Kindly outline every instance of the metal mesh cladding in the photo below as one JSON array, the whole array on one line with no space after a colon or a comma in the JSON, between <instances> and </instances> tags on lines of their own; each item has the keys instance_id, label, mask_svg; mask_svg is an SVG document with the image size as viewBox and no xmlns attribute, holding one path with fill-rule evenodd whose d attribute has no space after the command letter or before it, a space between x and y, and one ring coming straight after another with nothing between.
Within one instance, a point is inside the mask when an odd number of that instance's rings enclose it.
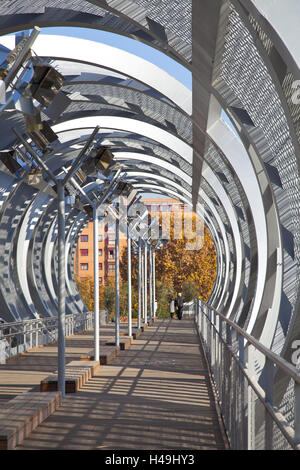
<instances>
[{"instance_id":1,"label":"metal mesh cladding","mask_svg":"<svg viewBox=\"0 0 300 470\"><path fill-rule=\"evenodd\" d=\"M299 274L296 261L300 259L300 245L297 236L299 229L299 177L296 156L284 110L282 106L275 86L249 32L242 22L238 14L232 6L229 17L228 26L225 38L224 49L220 71L221 77L243 104L255 125L261 129L267 141L272 157L268 162L277 168L281 179L285 198L277 202L281 225L292 234L295 255L294 259L285 252L285 268L284 289L292 306L295 302L299 281ZM276 334L276 348L278 352L282 347L286 335L279 321ZM288 273L293 271L292 279Z\"/></svg>"}]
</instances>

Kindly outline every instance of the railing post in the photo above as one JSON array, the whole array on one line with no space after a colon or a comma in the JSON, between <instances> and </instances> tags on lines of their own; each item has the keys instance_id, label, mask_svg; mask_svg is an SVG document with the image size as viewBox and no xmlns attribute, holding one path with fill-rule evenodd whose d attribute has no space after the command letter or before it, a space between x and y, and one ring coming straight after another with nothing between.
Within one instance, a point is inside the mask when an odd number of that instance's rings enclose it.
<instances>
[{"instance_id":1,"label":"railing post","mask_svg":"<svg viewBox=\"0 0 300 470\"><path fill-rule=\"evenodd\" d=\"M202 331L203 341L206 349L207 345L207 334L206 336L207 328L207 317L205 313L203 313L203 320Z\"/></svg>"},{"instance_id":2,"label":"railing post","mask_svg":"<svg viewBox=\"0 0 300 470\"><path fill-rule=\"evenodd\" d=\"M212 363L212 332L211 315L211 311L209 311L208 321L207 342L209 356L210 362L211 365Z\"/></svg>"},{"instance_id":3,"label":"railing post","mask_svg":"<svg viewBox=\"0 0 300 470\"><path fill-rule=\"evenodd\" d=\"M6 362L6 350L5 352L6 347L6 343L4 334L2 329L0 329L0 364L5 364Z\"/></svg>"},{"instance_id":4,"label":"railing post","mask_svg":"<svg viewBox=\"0 0 300 470\"><path fill-rule=\"evenodd\" d=\"M239 351L238 356L240 367L238 367L238 388L239 392L238 397L238 415L237 438L237 446L239 450L244 449L246 440L245 412L244 381L244 377L241 368L244 368L245 364L245 348L244 339L242 335L238 335L238 341Z\"/></svg>"},{"instance_id":5,"label":"railing post","mask_svg":"<svg viewBox=\"0 0 300 470\"><path fill-rule=\"evenodd\" d=\"M196 298L194 300L194 307L195 321L198 332L200 332L200 319L199 304L199 300L200 299Z\"/></svg>"},{"instance_id":6,"label":"railing post","mask_svg":"<svg viewBox=\"0 0 300 470\"><path fill-rule=\"evenodd\" d=\"M244 342L244 338L240 335L238 336L239 354L239 361L244 367L245 359L245 353Z\"/></svg>"},{"instance_id":7,"label":"railing post","mask_svg":"<svg viewBox=\"0 0 300 470\"><path fill-rule=\"evenodd\" d=\"M247 405L248 411L248 447L247 445L248 450L255 450L255 401L253 397L253 392L251 387L248 383L248 407ZM251 379L254 374L254 348L251 344L248 347L248 373Z\"/></svg>"},{"instance_id":8,"label":"railing post","mask_svg":"<svg viewBox=\"0 0 300 470\"><path fill-rule=\"evenodd\" d=\"M211 367L214 374L215 376L216 372L215 366L216 364L216 356L215 333L215 312L212 312L213 319L211 321Z\"/></svg>"},{"instance_id":9,"label":"railing post","mask_svg":"<svg viewBox=\"0 0 300 470\"><path fill-rule=\"evenodd\" d=\"M35 347L38 347L39 345L39 328L40 320L39 320L36 325L35 334Z\"/></svg>"},{"instance_id":10,"label":"railing post","mask_svg":"<svg viewBox=\"0 0 300 470\"><path fill-rule=\"evenodd\" d=\"M29 327L28 329L29 324L24 321L23 324L23 351L21 347L21 352L22 352L26 351L28 349L27 346L27 339L28 333Z\"/></svg>"},{"instance_id":11,"label":"railing post","mask_svg":"<svg viewBox=\"0 0 300 470\"><path fill-rule=\"evenodd\" d=\"M226 325L226 342L228 346L231 346L232 342L231 332L231 328L229 324L227 322Z\"/></svg>"},{"instance_id":12,"label":"railing post","mask_svg":"<svg viewBox=\"0 0 300 470\"><path fill-rule=\"evenodd\" d=\"M156 316L156 268L155 249L155 245L153 245L152 252L152 264L153 290L153 302L154 308L153 306L154 312L154 319Z\"/></svg>"},{"instance_id":13,"label":"railing post","mask_svg":"<svg viewBox=\"0 0 300 470\"><path fill-rule=\"evenodd\" d=\"M8 357L10 358L12 355L12 343L11 345L12 341L12 337L10 335L8 340L9 344L9 352ZM10 331L11 333L11 330Z\"/></svg>"},{"instance_id":14,"label":"railing post","mask_svg":"<svg viewBox=\"0 0 300 470\"><path fill-rule=\"evenodd\" d=\"M68 315L66 315L65 322L65 337L67 338L69 335L69 320Z\"/></svg>"},{"instance_id":15,"label":"railing post","mask_svg":"<svg viewBox=\"0 0 300 470\"><path fill-rule=\"evenodd\" d=\"M199 298L197 298L197 302L198 316L199 320L198 323L200 332L202 331L203 325L203 312L201 306L201 302Z\"/></svg>"},{"instance_id":16,"label":"railing post","mask_svg":"<svg viewBox=\"0 0 300 470\"><path fill-rule=\"evenodd\" d=\"M230 352L231 342L231 329L230 325L226 322L226 340L224 360L225 360L224 369L225 377L224 375L225 387L225 391L224 395L225 405L224 409L225 413L224 412L225 424L227 429L230 434L230 427L231 405L231 375L230 369L231 363L231 356Z\"/></svg>"},{"instance_id":17,"label":"railing post","mask_svg":"<svg viewBox=\"0 0 300 470\"><path fill-rule=\"evenodd\" d=\"M32 335L33 337L33 331L34 323L35 322L31 321L29 327L30 325L29 332L29 336L30 334L29 339L30 337L29 342L29 349L32 349L33 347L33 340Z\"/></svg>"},{"instance_id":18,"label":"railing post","mask_svg":"<svg viewBox=\"0 0 300 470\"><path fill-rule=\"evenodd\" d=\"M274 374L275 368L274 370L274 365L267 357L265 367L265 401L273 406L273 394ZM265 411L265 450L273 450L273 422L272 418L266 408Z\"/></svg>"},{"instance_id":19,"label":"railing post","mask_svg":"<svg viewBox=\"0 0 300 470\"><path fill-rule=\"evenodd\" d=\"M215 373L215 378L217 389L219 392L220 383L220 379L219 375L220 371L219 354L219 338L218 329L219 321L219 317L216 316L215 321L216 321L215 328Z\"/></svg>"},{"instance_id":20,"label":"railing post","mask_svg":"<svg viewBox=\"0 0 300 470\"><path fill-rule=\"evenodd\" d=\"M295 381L294 390L295 394L294 415L294 433L295 431L294 439L296 444L299 445L300 443L300 384L296 382Z\"/></svg>"}]
</instances>

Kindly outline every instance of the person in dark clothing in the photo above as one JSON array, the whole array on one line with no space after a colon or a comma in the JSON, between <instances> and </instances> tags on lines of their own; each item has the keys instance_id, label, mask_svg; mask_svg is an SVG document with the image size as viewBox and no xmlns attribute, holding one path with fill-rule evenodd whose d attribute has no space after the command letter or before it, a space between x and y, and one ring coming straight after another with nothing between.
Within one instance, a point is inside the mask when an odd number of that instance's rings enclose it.
<instances>
[{"instance_id":1,"label":"person in dark clothing","mask_svg":"<svg viewBox=\"0 0 300 470\"><path fill-rule=\"evenodd\" d=\"M182 318L183 305L184 301L182 294L183 293L179 293L177 297L176 303L177 307L177 315L179 320L183 319Z\"/></svg>"}]
</instances>

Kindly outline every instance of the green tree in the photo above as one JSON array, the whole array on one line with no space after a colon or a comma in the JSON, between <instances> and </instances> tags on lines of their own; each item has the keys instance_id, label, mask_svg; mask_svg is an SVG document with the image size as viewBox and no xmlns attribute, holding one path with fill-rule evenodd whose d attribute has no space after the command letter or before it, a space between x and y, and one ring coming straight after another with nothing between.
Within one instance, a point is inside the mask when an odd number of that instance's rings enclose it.
<instances>
[{"instance_id":1,"label":"green tree","mask_svg":"<svg viewBox=\"0 0 300 470\"><path fill-rule=\"evenodd\" d=\"M160 280L156 280L156 289L157 311L157 316L160 317L168 317L169 315L169 303L172 297L175 297L175 291L173 286L171 285L166 284L165 282Z\"/></svg>"},{"instance_id":2,"label":"green tree","mask_svg":"<svg viewBox=\"0 0 300 470\"><path fill-rule=\"evenodd\" d=\"M184 300L187 302L188 302L194 299L198 294L198 290L196 285L195 282L189 279L187 279L183 284L182 288L182 292Z\"/></svg>"},{"instance_id":3,"label":"green tree","mask_svg":"<svg viewBox=\"0 0 300 470\"><path fill-rule=\"evenodd\" d=\"M106 286L104 287L103 292L103 303L108 312L110 318L113 318L115 313L115 290L111 282Z\"/></svg>"}]
</instances>

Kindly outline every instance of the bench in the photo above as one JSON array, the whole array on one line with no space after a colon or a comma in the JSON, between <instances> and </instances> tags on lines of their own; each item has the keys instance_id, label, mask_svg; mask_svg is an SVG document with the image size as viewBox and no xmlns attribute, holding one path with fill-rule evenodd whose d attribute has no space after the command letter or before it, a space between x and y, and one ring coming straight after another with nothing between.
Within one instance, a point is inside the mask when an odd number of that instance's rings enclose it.
<instances>
[{"instance_id":1,"label":"bench","mask_svg":"<svg viewBox=\"0 0 300 470\"><path fill-rule=\"evenodd\" d=\"M126 336L128 337L122 336L121 335L119 342L120 346L120 350L124 350L130 348L130 347L132 343L132 337ZM109 341L105 343L107 344L105 345L110 346L114 346L116 345L115 341Z\"/></svg>"},{"instance_id":2,"label":"bench","mask_svg":"<svg viewBox=\"0 0 300 470\"><path fill-rule=\"evenodd\" d=\"M99 361L73 361L66 365L65 372L65 393L74 393L78 391L90 378L94 376L96 371L100 367ZM57 371L45 378L40 382L40 391L42 392L57 391L58 387L58 375Z\"/></svg>"},{"instance_id":3,"label":"bench","mask_svg":"<svg viewBox=\"0 0 300 470\"><path fill-rule=\"evenodd\" d=\"M42 394L39 392L24 392L3 405L6 408L0 411L0 450L12 450L26 438L40 424L61 405L62 396L60 392L50 392Z\"/></svg>"},{"instance_id":4,"label":"bench","mask_svg":"<svg viewBox=\"0 0 300 470\"><path fill-rule=\"evenodd\" d=\"M125 334L120 334L120 345L118 348L115 344L115 341L107 341L104 346L100 344L100 365L107 365L113 361L119 354L120 350L124 350L129 348L132 343L133 337L129 337L124 335ZM86 354L81 356L81 361L89 361L94 359L94 351L92 350ZM141 330L139 330L139 334L141 334Z\"/></svg>"},{"instance_id":5,"label":"bench","mask_svg":"<svg viewBox=\"0 0 300 470\"><path fill-rule=\"evenodd\" d=\"M137 328L133 329L133 331L132 336L135 341L143 332L141 328Z\"/></svg>"},{"instance_id":6,"label":"bench","mask_svg":"<svg viewBox=\"0 0 300 470\"><path fill-rule=\"evenodd\" d=\"M143 333L148 327L148 323L145 323L141 325L141 329Z\"/></svg>"},{"instance_id":7,"label":"bench","mask_svg":"<svg viewBox=\"0 0 300 470\"><path fill-rule=\"evenodd\" d=\"M112 347L114 346L109 346L105 345L105 346L101 345L100 348L100 357L99 355L100 361L100 365L106 365L110 363L116 358L120 351L120 348ZM81 361L90 361L94 360L94 350L92 350L87 353L81 356Z\"/></svg>"}]
</instances>

